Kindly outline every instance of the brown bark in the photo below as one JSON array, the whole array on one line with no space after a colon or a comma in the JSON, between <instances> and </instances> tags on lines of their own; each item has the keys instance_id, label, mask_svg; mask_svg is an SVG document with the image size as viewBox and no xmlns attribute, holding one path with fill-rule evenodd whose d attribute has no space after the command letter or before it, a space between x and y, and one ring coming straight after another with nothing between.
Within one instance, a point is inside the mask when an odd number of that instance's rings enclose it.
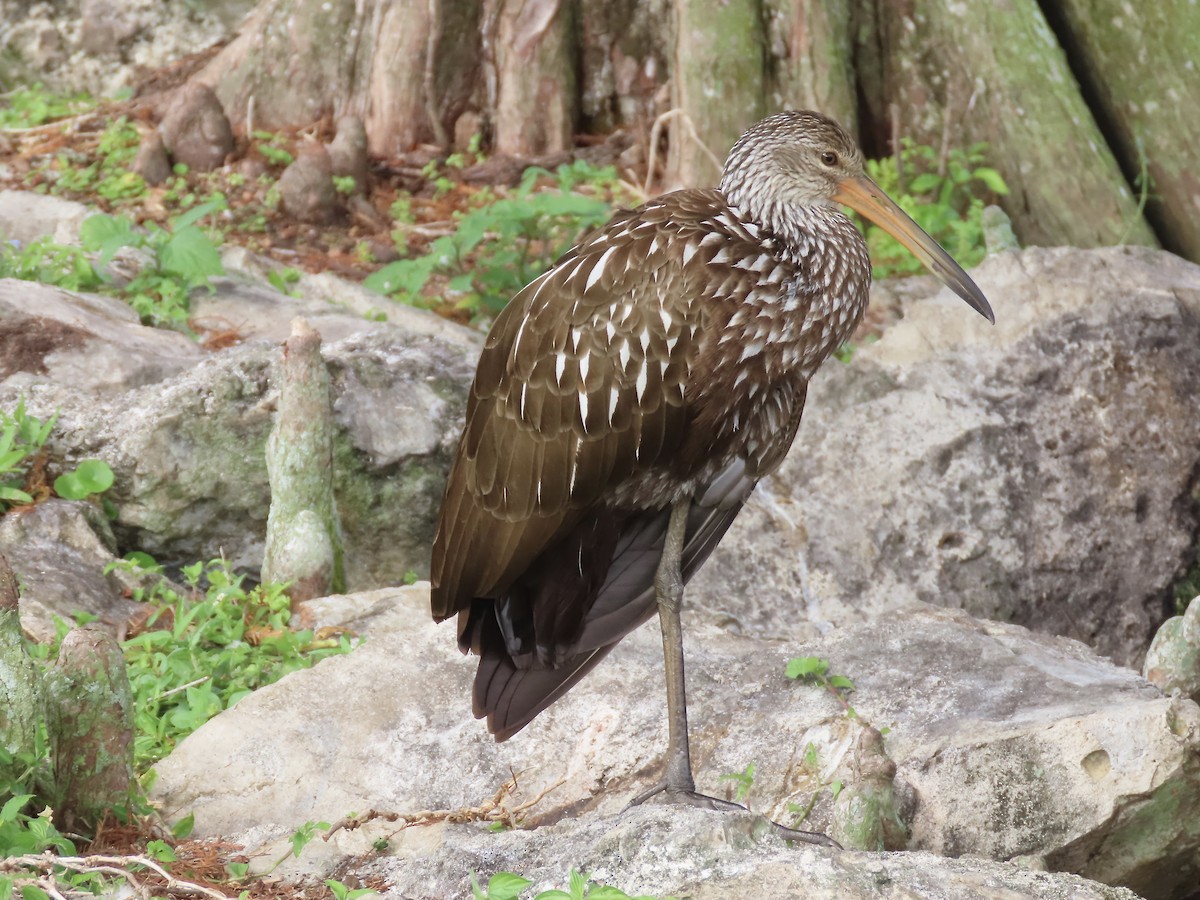
<instances>
[{"instance_id":1,"label":"brown bark","mask_svg":"<svg viewBox=\"0 0 1200 900\"><path fill-rule=\"evenodd\" d=\"M714 186L719 180L722 161L742 131L766 112L763 14L758 0L677 0L672 85L673 120L665 186Z\"/></svg>"},{"instance_id":2,"label":"brown bark","mask_svg":"<svg viewBox=\"0 0 1200 900\"><path fill-rule=\"evenodd\" d=\"M1034 0L906 0L858 0L856 27L860 85L870 121L861 129L869 149L886 153L891 130L937 148L963 147L979 141L988 142L990 162L1001 171L1012 193L1002 202L1023 244L1094 246L1122 242L1155 244L1154 237L1138 210L1119 169L1083 99L1063 53Z\"/></svg>"},{"instance_id":3,"label":"brown bark","mask_svg":"<svg viewBox=\"0 0 1200 900\"><path fill-rule=\"evenodd\" d=\"M665 110L673 40L673 12L670 0L580 0L576 20L579 45L579 84L582 124L587 130L601 133L628 126L642 136L646 135L656 115Z\"/></svg>"},{"instance_id":4,"label":"brown bark","mask_svg":"<svg viewBox=\"0 0 1200 900\"><path fill-rule=\"evenodd\" d=\"M764 0L767 17L768 96L770 109L814 109L833 117L853 134L857 128L857 104L852 53L850 0Z\"/></svg>"},{"instance_id":5,"label":"brown bark","mask_svg":"<svg viewBox=\"0 0 1200 900\"><path fill-rule=\"evenodd\" d=\"M576 115L572 5L568 0L492 0L487 19L495 22L493 46L497 92L494 108L494 149L500 153L516 156L533 156L564 151L571 147Z\"/></svg>"},{"instance_id":6,"label":"brown bark","mask_svg":"<svg viewBox=\"0 0 1200 900\"><path fill-rule=\"evenodd\" d=\"M296 127L326 116L356 115L365 122L371 153L385 156L408 149L417 142L439 139L452 130L453 122L476 84L479 60L479 3L468 0L263 0L231 43L198 74L197 80L212 85L236 129Z\"/></svg>"},{"instance_id":7,"label":"brown bark","mask_svg":"<svg viewBox=\"0 0 1200 900\"><path fill-rule=\"evenodd\" d=\"M1186 0L1169 0L1132 6L1122 0L1063 0L1052 7L1062 19L1055 22L1097 114L1130 180L1149 174L1148 215L1165 247L1200 262L1200 120L1195 113L1200 103L1200 6Z\"/></svg>"}]
</instances>

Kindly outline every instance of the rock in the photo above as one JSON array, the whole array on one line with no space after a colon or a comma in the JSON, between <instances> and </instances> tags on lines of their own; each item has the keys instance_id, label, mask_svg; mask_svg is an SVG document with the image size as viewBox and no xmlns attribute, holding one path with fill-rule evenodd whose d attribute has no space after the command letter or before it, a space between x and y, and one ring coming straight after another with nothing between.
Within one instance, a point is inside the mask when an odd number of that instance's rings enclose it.
<instances>
[{"instance_id":1,"label":"rock","mask_svg":"<svg viewBox=\"0 0 1200 900\"><path fill-rule=\"evenodd\" d=\"M40 237L47 236L57 243L78 244L80 224L95 211L83 204L49 195L43 195L28 191L0 190L0 240L14 240L27 244Z\"/></svg>"},{"instance_id":2,"label":"rock","mask_svg":"<svg viewBox=\"0 0 1200 900\"><path fill-rule=\"evenodd\" d=\"M0 409L11 405L24 392L30 413L43 418L61 411L51 442L52 460L73 463L88 456L106 459L117 477L107 496L119 509L114 528L123 546L145 550L165 565L178 566L224 554L235 567L256 572L261 564L269 497L264 450L277 390L271 383L271 368L281 351L276 345L246 344L202 358L186 370L159 383L109 397L82 396L77 390L40 378L0 384ZM423 336L385 323L374 323L370 331L324 347L333 385L335 490L344 528L348 585L355 587L399 582L408 571L427 571L429 546L452 446L461 425L467 383L474 364L477 339Z\"/></svg>"},{"instance_id":3,"label":"rock","mask_svg":"<svg viewBox=\"0 0 1200 900\"><path fill-rule=\"evenodd\" d=\"M369 162L367 151L367 136L362 120L356 116L344 116L338 120L336 136L328 148L333 176L347 176L355 178L355 193L363 193L368 186Z\"/></svg>"},{"instance_id":4,"label":"rock","mask_svg":"<svg viewBox=\"0 0 1200 900\"><path fill-rule=\"evenodd\" d=\"M90 54L99 56L119 54L123 44L136 35L139 29L138 23L128 16L128 12L121 4L112 0L81 0L80 6L81 16L79 24L79 41L83 50Z\"/></svg>"},{"instance_id":5,"label":"rock","mask_svg":"<svg viewBox=\"0 0 1200 900\"><path fill-rule=\"evenodd\" d=\"M1183 615L1170 618L1159 629L1146 656L1143 670L1145 678L1168 694L1178 690L1183 696L1200 701L1200 602L1193 598Z\"/></svg>"},{"instance_id":6,"label":"rock","mask_svg":"<svg viewBox=\"0 0 1200 900\"><path fill-rule=\"evenodd\" d=\"M115 559L116 545L100 511L84 501L68 501L54 498L37 504L25 511L0 517L0 550L18 576L22 585L20 617L23 630L39 641L50 641L55 635L55 616L69 620L79 611L98 617L100 626L115 634L123 631L125 623L143 607L125 596L130 585L120 573L104 574L105 567Z\"/></svg>"},{"instance_id":7,"label":"rock","mask_svg":"<svg viewBox=\"0 0 1200 900\"><path fill-rule=\"evenodd\" d=\"M1128 886L1153 899L1180 896L1200 872L1200 766L1200 709L1192 701L1167 699L1133 672L1113 666L1076 641L1028 633L1021 627L976 621L959 611L915 604L866 624L835 630L821 643L805 645L740 638L686 617L693 752L702 791L721 793L720 775L758 764L748 802L754 810L790 824L789 803L804 807L819 793L805 827L828 827L832 772L853 773L854 766L840 766L858 726L826 691L784 678L787 657L819 654L858 687L850 699L860 721L888 728L882 747L897 769L893 784L910 849L1002 859L1026 855L1055 868ZM371 809L401 813L479 807L516 771L520 786L509 808L550 792L523 813L526 827L571 821L570 828L608 831L641 818L604 821L658 775L666 740L660 639L652 626L636 632L572 691L511 741L496 746L469 713L474 661L458 654L453 629L429 621L427 584L376 594L376 607L349 625L368 637L363 647L263 689L201 727L159 765L154 800L172 817L194 812L197 835L223 835L256 847L286 839L299 824ZM401 870L422 853L464 877L479 827L443 825L405 831L394 867ZM323 851L339 858L359 852L362 839L338 832ZM887 760L863 767L864 783L878 785ZM732 829L737 818L708 813L711 829ZM584 850L543 858L601 861ZM454 895L431 887L411 888L419 896ZM687 820L690 813L671 809L670 818ZM544 847L549 835L524 839Z\"/></svg>"},{"instance_id":8,"label":"rock","mask_svg":"<svg viewBox=\"0 0 1200 900\"><path fill-rule=\"evenodd\" d=\"M120 88L147 84L146 71L165 68L184 57L229 38L240 20L253 4L253 0L221 0L199 4L185 0L56 0L52 3L23 0L0 0L0 21L5 25L0 41L6 52L0 67L8 84L39 83L56 92L75 93L85 91L99 97L110 96Z\"/></svg>"},{"instance_id":9,"label":"rock","mask_svg":"<svg viewBox=\"0 0 1200 900\"><path fill-rule=\"evenodd\" d=\"M165 182L172 174L172 169L161 134L155 130L144 133L136 156L132 165L132 170L140 175L147 184L153 186Z\"/></svg>"},{"instance_id":10,"label":"rock","mask_svg":"<svg viewBox=\"0 0 1200 900\"><path fill-rule=\"evenodd\" d=\"M332 181L333 171L329 153L322 145L311 145L303 148L292 163L288 165L280 176L278 186L283 208L293 216L301 221L313 224L327 224L336 217L339 207L339 198Z\"/></svg>"},{"instance_id":11,"label":"rock","mask_svg":"<svg viewBox=\"0 0 1200 900\"><path fill-rule=\"evenodd\" d=\"M46 380L75 390L85 396L112 395L150 384L194 366L205 354L195 343L179 333L141 326L137 315L123 300L97 295L81 295L33 282L0 278L0 385L20 392L22 384Z\"/></svg>"},{"instance_id":12,"label":"rock","mask_svg":"<svg viewBox=\"0 0 1200 900\"><path fill-rule=\"evenodd\" d=\"M210 87L195 81L189 81L179 89L159 127L165 147L175 162L182 163L199 172L207 172L222 166L226 158L234 149L233 136L229 121L216 95Z\"/></svg>"},{"instance_id":13,"label":"rock","mask_svg":"<svg viewBox=\"0 0 1200 900\"><path fill-rule=\"evenodd\" d=\"M644 806L612 818L569 820L533 831L519 829L493 834L483 829L435 825L401 832L386 856L373 856L364 840L364 860L353 865L355 876L382 878L389 886L385 896L427 900L471 896L470 873L475 872L482 886L497 871L513 872L531 880L529 898L543 890L567 890L570 869L589 874L594 883L610 885L631 895L673 896L713 900L729 898L805 898L809 900L874 900L885 897L961 900L965 898L1070 898L1078 900L1138 900L1133 892L1088 881L1073 875L1032 871L1007 863L972 858L944 859L925 853L870 854L792 846L755 828L753 820L682 807Z\"/></svg>"},{"instance_id":14,"label":"rock","mask_svg":"<svg viewBox=\"0 0 1200 900\"><path fill-rule=\"evenodd\" d=\"M1130 248L1030 250L990 257L974 276L997 310L995 328L948 298L908 304L905 318L876 344L859 348L848 366L830 361L814 379L798 439L782 469L764 483L689 589L689 603L744 633L768 633L781 621L797 624L796 636L861 618L912 599L965 607L970 613L1082 639L1120 662L1138 666L1200 527L1193 492L1200 450L1200 268L1164 252Z\"/></svg>"}]
</instances>

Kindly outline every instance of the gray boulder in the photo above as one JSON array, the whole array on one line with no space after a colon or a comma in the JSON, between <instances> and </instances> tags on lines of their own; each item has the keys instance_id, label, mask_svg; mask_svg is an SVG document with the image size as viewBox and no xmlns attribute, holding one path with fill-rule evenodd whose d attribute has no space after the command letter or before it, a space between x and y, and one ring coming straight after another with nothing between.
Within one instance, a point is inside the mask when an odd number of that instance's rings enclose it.
<instances>
[{"instance_id":1,"label":"gray boulder","mask_svg":"<svg viewBox=\"0 0 1200 900\"><path fill-rule=\"evenodd\" d=\"M98 625L115 634L123 632L127 622L143 608L126 596L133 583L124 573L103 571L115 558L115 541L99 508L82 501L67 501L53 498L17 513L0 516L0 555L5 556L16 575L21 588L20 616L22 629L39 641L50 641L55 635L54 617L69 619L80 612L98 617Z\"/></svg>"},{"instance_id":2,"label":"gray boulder","mask_svg":"<svg viewBox=\"0 0 1200 900\"><path fill-rule=\"evenodd\" d=\"M706 900L735 898L835 900L1007 898L1074 900L1136 900L1135 893L1067 874L1033 871L1011 864L976 858L948 859L921 852L876 854L818 849L802 845L790 847L746 817L723 816L695 809L645 806L611 818L569 820L534 831L514 830L495 835L481 828L435 826L402 832L392 855L355 863L355 875L381 878L389 885L384 898L432 900L470 896L469 873L476 872L482 885L494 871L511 871L531 880L529 898L542 890L568 888L568 869L588 874L594 883L612 885L632 895L675 896Z\"/></svg>"},{"instance_id":3,"label":"gray boulder","mask_svg":"<svg viewBox=\"0 0 1200 900\"><path fill-rule=\"evenodd\" d=\"M144 327L128 304L114 298L88 294L77 294L34 282L0 278L0 391L6 396L32 383L49 382L78 397L112 396L151 384L195 366L206 353L194 342L175 332Z\"/></svg>"},{"instance_id":4,"label":"gray boulder","mask_svg":"<svg viewBox=\"0 0 1200 900\"><path fill-rule=\"evenodd\" d=\"M1136 674L1109 664L1077 641L1036 635L1016 626L977 621L958 611L917 604L835 632L818 644L740 639L691 616L686 624L693 753L701 790L721 795L731 789L718 778L757 765L749 806L787 825L816 798L804 827L826 829L833 811L830 788L835 777L854 789L854 766L844 764L862 721L887 730L883 746L897 767L894 784L899 814L910 834L905 848L952 856L1029 857L1037 864L1127 885L1150 898L1181 897L1200 871L1200 838L1192 824L1200 818L1200 708L1190 701L1166 698ZM400 813L477 808L516 772L519 784L512 807L549 792L521 815L527 827L617 816L627 800L658 777L666 740L660 639L652 626L631 635L600 667L514 739L496 746L469 713L473 661L457 654L453 629L429 621L427 585L353 598L354 629L369 636L364 646L258 692L196 731L159 765L154 799L171 818L194 812L197 834L233 837L275 860L298 825L371 809ZM783 672L789 656L825 656L834 672L854 679L856 720L825 690L788 681ZM477 846L476 826L409 829L404 840L452 857ZM320 866L360 852L360 838L341 832L317 852ZM327 624L334 600L313 610L316 623ZM582 852L543 857L557 860L585 858Z\"/></svg>"},{"instance_id":5,"label":"gray boulder","mask_svg":"<svg viewBox=\"0 0 1200 900\"><path fill-rule=\"evenodd\" d=\"M991 257L973 274L997 311L994 329L948 296L907 305L904 318L876 344L858 349L849 365L830 362L816 377L796 444L783 468L763 485L690 589L690 602L746 634L770 630L782 618L819 628L861 619L914 599L963 608L977 615L1082 639L1120 662L1138 666L1200 531L1200 513L1193 496L1200 446L1200 268L1167 253L1138 248L1033 250Z\"/></svg>"}]
</instances>

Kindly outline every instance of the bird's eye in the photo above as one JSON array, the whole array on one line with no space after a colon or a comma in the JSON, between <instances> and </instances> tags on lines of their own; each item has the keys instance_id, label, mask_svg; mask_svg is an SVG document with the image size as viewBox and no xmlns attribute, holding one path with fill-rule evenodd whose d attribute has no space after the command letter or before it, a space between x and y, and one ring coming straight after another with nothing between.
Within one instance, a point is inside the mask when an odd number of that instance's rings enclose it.
<instances>
[{"instance_id":1,"label":"bird's eye","mask_svg":"<svg viewBox=\"0 0 1200 900\"><path fill-rule=\"evenodd\" d=\"M837 153L831 150L827 150L822 152L820 157L823 164L829 167L832 167L838 164L839 158Z\"/></svg>"}]
</instances>

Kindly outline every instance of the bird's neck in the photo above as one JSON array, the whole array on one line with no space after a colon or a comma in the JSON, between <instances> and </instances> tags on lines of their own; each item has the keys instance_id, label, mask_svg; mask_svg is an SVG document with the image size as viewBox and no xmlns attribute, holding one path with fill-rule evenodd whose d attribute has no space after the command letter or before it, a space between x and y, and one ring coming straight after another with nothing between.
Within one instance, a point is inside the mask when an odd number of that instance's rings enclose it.
<instances>
[{"instance_id":1,"label":"bird's neck","mask_svg":"<svg viewBox=\"0 0 1200 900\"><path fill-rule=\"evenodd\" d=\"M790 265L794 274L775 297L760 294L754 299L768 308L761 311L780 324L770 333L779 335L784 342L797 341L802 350L794 361L806 377L832 352L850 338L866 310L870 283L870 261L866 243L850 219L831 203L791 209L762 205L752 213L730 202L729 209L740 221L752 223L759 237L775 257ZM746 310L730 322L736 328L740 324L751 330L758 315ZM739 336L754 345L754 334Z\"/></svg>"}]
</instances>

